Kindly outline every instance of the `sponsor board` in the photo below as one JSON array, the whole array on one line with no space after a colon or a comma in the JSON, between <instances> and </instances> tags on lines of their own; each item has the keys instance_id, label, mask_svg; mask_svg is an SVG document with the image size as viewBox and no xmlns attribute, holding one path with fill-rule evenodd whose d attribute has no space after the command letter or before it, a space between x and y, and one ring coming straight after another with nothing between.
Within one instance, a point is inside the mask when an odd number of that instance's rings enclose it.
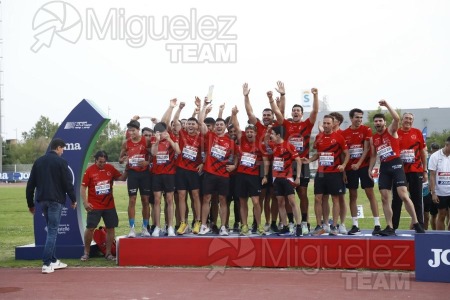
<instances>
[{"instance_id":1,"label":"sponsor board","mask_svg":"<svg viewBox=\"0 0 450 300\"><path fill-rule=\"evenodd\" d=\"M450 282L450 232L446 231L440 232L428 232L425 234L415 234L415 251L416 273L416 280L420 281L441 282Z\"/></svg>"}]
</instances>

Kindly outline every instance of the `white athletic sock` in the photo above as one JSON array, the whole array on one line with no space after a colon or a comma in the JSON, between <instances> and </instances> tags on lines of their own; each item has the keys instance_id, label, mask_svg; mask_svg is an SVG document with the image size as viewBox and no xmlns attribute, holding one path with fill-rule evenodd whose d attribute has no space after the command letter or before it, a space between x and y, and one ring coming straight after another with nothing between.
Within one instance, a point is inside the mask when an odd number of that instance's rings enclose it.
<instances>
[{"instance_id":1,"label":"white athletic sock","mask_svg":"<svg viewBox=\"0 0 450 300\"><path fill-rule=\"evenodd\" d=\"M359 227L358 220L358 218L356 217L352 217L353 224L354 226Z\"/></svg>"},{"instance_id":2,"label":"white athletic sock","mask_svg":"<svg viewBox=\"0 0 450 300\"><path fill-rule=\"evenodd\" d=\"M374 220L375 226L380 226L380 222L379 217L374 217Z\"/></svg>"}]
</instances>

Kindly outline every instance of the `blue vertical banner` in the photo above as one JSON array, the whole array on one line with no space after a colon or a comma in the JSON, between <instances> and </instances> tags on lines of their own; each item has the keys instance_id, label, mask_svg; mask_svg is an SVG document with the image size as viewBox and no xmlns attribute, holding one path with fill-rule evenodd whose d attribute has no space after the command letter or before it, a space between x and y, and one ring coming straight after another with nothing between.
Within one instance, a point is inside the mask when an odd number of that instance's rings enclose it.
<instances>
[{"instance_id":1,"label":"blue vertical banner","mask_svg":"<svg viewBox=\"0 0 450 300\"><path fill-rule=\"evenodd\" d=\"M70 201L67 196L66 206L63 209L60 225L58 231L56 256L63 258L78 258L83 252L84 221L82 211L83 207L80 195L80 188L82 177L90 158L95 145L101 132L110 120L94 106L89 100L82 100L69 114L59 127L54 137L63 139L67 143L62 156L68 163L74 186L78 205L74 211L70 206ZM31 247L16 247L16 259L34 259L42 257L42 250L46 240L46 222L39 205L36 205L36 211L34 217L34 225L35 245Z\"/></svg>"},{"instance_id":2,"label":"blue vertical banner","mask_svg":"<svg viewBox=\"0 0 450 300\"><path fill-rule=\"evenodd\" d=\"M427 126L425 126L422 131L423 138L426 144L427 136Z\"/></svg>"}]
</instances>

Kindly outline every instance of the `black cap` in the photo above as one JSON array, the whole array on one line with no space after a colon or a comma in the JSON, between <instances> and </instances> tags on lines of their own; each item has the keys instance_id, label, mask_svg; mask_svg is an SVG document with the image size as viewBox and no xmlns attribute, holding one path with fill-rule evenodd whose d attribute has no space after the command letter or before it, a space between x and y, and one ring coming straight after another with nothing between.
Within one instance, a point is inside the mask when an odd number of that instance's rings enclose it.
<instances>
[{"instance_id":1,"label":"black cap","mask_svg":"<svg viewBox=\"0 0 450 300\"><path fill-rule=\"evenodd\" d=\"M127 125L127 127L131 127L135 128L139 130L140 128L140 123L136 120L131 120Z\"/></svg>"}]
</instances>

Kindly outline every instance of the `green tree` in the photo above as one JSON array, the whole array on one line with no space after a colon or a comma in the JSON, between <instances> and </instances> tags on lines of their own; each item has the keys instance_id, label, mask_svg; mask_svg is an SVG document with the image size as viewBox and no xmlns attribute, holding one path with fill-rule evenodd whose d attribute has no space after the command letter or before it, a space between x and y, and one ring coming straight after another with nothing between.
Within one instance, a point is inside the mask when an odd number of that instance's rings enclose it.
<instances>
[{"instance_id":1,"label":"green tree","mask_svg":"<svg viewBox=\"0 0 450 300\"><path fill-rule=\"evenodd\" d=\"M51 122L48 117L40 116L39 120L36 123L28 132L22 132L23 141L16 144L11 144L6 146L4 155L3 164L29 164L34 162L37 158L45 153L52 138L56 132L60 124Z\"/></svg>"},{"instance_id":2,"label":"green tree","mask_svg":"<svg viewBox=\"0 0 450 300\"><path fill-rule=\"evenodd\" d=\"M116 120L109 123L103 130L98 139L95 148L94 146L93 154L100 150L106 151L108 155L109 161L118 161L121 148L123 142L125 138L125 130L120 127L120 123Z\"/></svg>"},{"instance_id":3,"label":"green tree","mask_svg":"<svg viewBox=\"0 0 450 300\"><path fill-rule=\"evenodd\" d=\"M429 136L427 137L427 141L426 141L428 149L430 149L430 145L433 143L437 143L440 147L443 147L447 138L450 136L450 129L445 129L440 133L434 132Z\"/></svg>"},{"instance_id":4,"label":"green tree","mask_svg":"<svg viewBox=\"0 0 450 300\"><path fill-rule=\"evenodd\" d=\"M104 131L106 135L107 133L109 137L109 138L113 138L119 136L123 138L125 137L125 130L121 128L120 123L116 120L114 121L110 121Z\"/></svg>"},{"instance_id":5,"label":"green tree","mask_svg":"<svg viewBox=\"0 0 450 300\"><path fill-rule=\"evenodd\" d=\"M119 156L121 149L122 144L124 141L124 137L118 136L112 138L103 144L103 148L100 150L105 150L108 155L108 160L111 161L116 162L119 160Z\"/></svg>"},{"instance_id":6,"label":"green tree","mask_svg":"<svg viewBox=\"0 0 450 300\"><path fill-rule=\"evenodd\" d=\"M28 132L22 132L22 136L25 141L30 140L35 140L42 137L47 139L51 139L53 137L57 130L60 124L51 122L48 117L42 116L40 116L40 118L32 129Z\"/></svg>"},{"instance_id":7,"label":"green tree","mask_svg":"<svg viewBox=\"0 0 450 300\"><path fill-rule=\"evenodd\" d=\"M14 144L10 144L5 150L5 156L3 160L3 164L29 164L33 163L36 159L45 153L49 145L50 139L42 137L36 139L30 139L25 141L21 143Z\"/></svg>"},{"instance_id":8,"label":"green tree","mask_svg":"<svg viewBox=\"0 0 450 300\"><path fill-rule=\"evenodd\" d=\"M58 129L59 125L50 121L47 117L41 116L37 123L35 125L30 131L22 133L23 141L16 144L5 145L4 156L2 163L5 165L8 164L31 164L39 157L45 153L52 138ZM94 149L94 153L99 150L105 150L108 154L110 161L118 161L121 147L125 137L125 130L120 128L120 124L117 120L108 124L99 136L98 140Z\"/></svg>"}]
</instances>

